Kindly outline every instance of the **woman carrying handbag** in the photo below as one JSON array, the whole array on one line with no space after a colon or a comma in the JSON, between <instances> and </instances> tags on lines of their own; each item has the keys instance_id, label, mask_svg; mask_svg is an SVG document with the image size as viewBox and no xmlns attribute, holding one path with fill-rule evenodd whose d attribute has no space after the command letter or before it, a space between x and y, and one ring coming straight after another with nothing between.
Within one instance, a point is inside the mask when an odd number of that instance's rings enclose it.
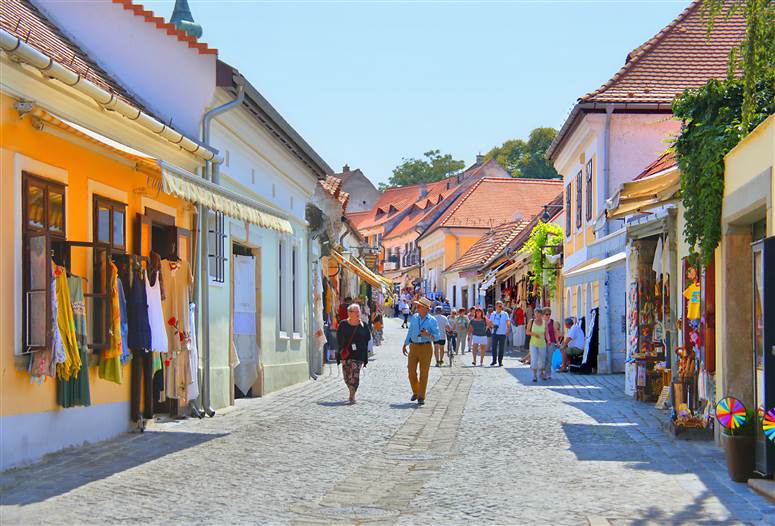
<instances>
[{"instance_id":1,"label":"woman carrying handbag","mask_svg":"<svg viewBox=\"0 0 775 526\"><path fill-rule=\"evenodd\" d=\"M347 318L340 323L337 332L337 340L340 346L337 358L337 366L341 363L344 381L349 391L349 403L354 405L356 392L359 386L361 368L366 366L368 362L368 348L371 337L369 327L361 321L360 305L354 303L347 307Z\"/></svg>"}]
</instances>

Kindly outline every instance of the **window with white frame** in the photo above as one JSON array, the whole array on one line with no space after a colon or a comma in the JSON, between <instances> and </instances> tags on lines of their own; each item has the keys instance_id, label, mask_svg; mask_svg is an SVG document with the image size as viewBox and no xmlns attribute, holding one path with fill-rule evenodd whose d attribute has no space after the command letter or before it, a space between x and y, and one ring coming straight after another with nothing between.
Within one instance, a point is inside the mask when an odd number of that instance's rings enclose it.
<instances>
[{"instance_id":1,"label":"window with white frame","mask_svg":"<svg viewBox=\"0 0 775 526\"><path fill-rule=\"evenodd\" d=\"M291 285L292 296L291 300L292 306L292 329L294 333L301 333L300 324L299 288L299 276L298 267L299 263L298 248L295 244L292 248L291 259L291 265L290 269L292 286Z\"/></svg>"},{"instance_id":2,"label":"window with white frame","mask_svg":"<svg viewBox=\"0 0 775 526\"><path fill-rule=\"evenodd\" d=\"M285 307L286 303L284 278L285 270L285 243L281 240L278 245L278 319L280 331L285 331L286 325Z\"/></svg>"}]
</instances>

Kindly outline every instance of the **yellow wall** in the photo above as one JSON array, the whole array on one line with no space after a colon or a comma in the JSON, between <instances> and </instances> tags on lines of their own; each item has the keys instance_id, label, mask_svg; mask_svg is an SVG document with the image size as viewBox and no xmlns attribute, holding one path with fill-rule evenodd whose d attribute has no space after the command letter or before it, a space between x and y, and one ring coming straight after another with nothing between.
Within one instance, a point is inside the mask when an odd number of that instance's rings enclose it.
<instances>
[{"instance_id":1,"label":"yellow wall","mask_svg":"<svg viewBox=\"0 0 775 526\"><path fill-rule=\"evenodd\" d=\"M132 250L134 217L144 210L143 205L154 206L164 212L172 211L177 215L176 224L190 228L190 214L184 210L185 203L163 194L142 197L133 190L146 186L147 177L121 162L102 153L101 147L75 138L76 143L33 128L28 116L21 120L12 108L13 100L0 93L0 162L2 206L0 210L0 246L2 250L0 257L0 338L0 412L1 416L56 410L56 382L49 379L42 385L31 384L28 372L17 370L14 359L16 325L21 325L21 310L15 305L16 267L14 243L22 233L15 231L15 208L21 209L21 196L16 186L18 162L26 162L32 173L57 180L66 179L66 231L68 240L91 241L92 218L90 213L93 193L128 203L126 237L128 251ZM90 367L89 374L92 405L110 403L129 400L130 377L128 365L123 368L124 382L120 385L99 379L95 367ZM73 273L87 277L85 257L73 260Z\"/></svg>"}]
</instances>

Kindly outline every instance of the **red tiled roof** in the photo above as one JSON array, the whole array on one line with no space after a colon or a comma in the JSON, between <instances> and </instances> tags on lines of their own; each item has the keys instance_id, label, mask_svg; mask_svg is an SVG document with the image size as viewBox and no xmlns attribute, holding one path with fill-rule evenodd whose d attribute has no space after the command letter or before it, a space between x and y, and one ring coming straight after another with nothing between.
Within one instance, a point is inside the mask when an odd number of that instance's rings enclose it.
<instances>
[{"instance_id":1,"label":"red tiled roof","mask_svg":"<svg viewBox=\"0 0 775 526\"><path fill-rule=\"evenodd\" d=\"M654 161L645 168L634 180L642 179L677 166L677 160L674 152L670 151L662 154Z\"/></svg>"},{"instance_id":2,"label":"red tiled roof","mask_svg":"<svg viewBox=\"0 0 775 526\"><path fill-rule=\"evenodd\" d=\"M447 268L444 272L459 271L463 271L467 269L478 267L488 261L492 256L497 254L522 232L531 221L523 219L521 220L504 223L492 229L486 233L478 240L456 261Z\"/></svg>"},{"instance_id":3,"label":"red tiled roof","mask_svg":"<svg viewBox=\"0 0 775 526\"><path fill-rule=\"evenodd\" d=\"M701 86L711 78L726 78L730 50L740 44L745 32L745 21L740 8L732 17L721 16L715 21L712 33L707 39L707 22L703 12L702 0L695 0L671 23L649 40L628 54L626 63L611 79L598 89L582 97L579 102L615 103L619 102L668 103L687 88Z\"/></svg>"},{"instance_id":4,"label":"red tiled roof","mask_svg":"<svg viewBox=\"0 0 775 526\"><path fill-rule=\"evenodd\" d=\"M146 10L142 4L136 4L130 0L112 0L113 3L119 4L126 10L130 11L136 16L144 18L145 22L151 24L155 25L158 29L166 32L166 34L174 37L181 42L187 44L189 48L195 49L200 54L218 54L218 50L214 48L210 48L207 44L198 42L196 38L189 35L183 31L178 29L173 23L168 22L162 17L155 16L154 11Z\"/></svg>"},{"instance_id":5,"label":"red tiled roof","mask_svg":"<svg viewBox=\"0 0 775 526\"><path fill-rule=\"evenodd\" d=\"M125 102L137 108L150 115L154 114L131 96L123 86L106 72L95 62L76 44L67 37L28 0L1 0L0 5L0 27L14 35L82 77L86 79L103 89L114 94Z\"/></svg>"},{"instance_id":6,"label":"red tiled roof","mask_svg":"<svg viewBox=\"0 0 775 526\"><path fill-rule=\"evenodd\" d=\"M359 228L361 223L369 219L371 211L362 211L360 212L349 212L345 214L352 223L355 228Z\"/></svg>"},{"instance_id":7,"label":"red tiled roof","mask_svg":"<svg viewBox=\"0 0 775 526\"><path fill-rule=\"evenodd\" d=\"M350 194L342 191L342 187L343 181L336 177L329 175L326 178L318 181L324 190L332 197L338 200L342 205L345 209L349 200Z\"/></svg>"},{"instance_id":8,"label":"red tiled roof","mask_svg":"<svg viewBox=\"0 0 775 526\"><path fill-rule=\"evenodd\" d=\"M562 180L514 178L503 179L497 178L485 178L478 181L430 226L421 236L426 236L437 228L446 227L490 228L520 219L530 218L541 211L544 204L554 198L562 187Z\"/></svg>"}]
</instances>

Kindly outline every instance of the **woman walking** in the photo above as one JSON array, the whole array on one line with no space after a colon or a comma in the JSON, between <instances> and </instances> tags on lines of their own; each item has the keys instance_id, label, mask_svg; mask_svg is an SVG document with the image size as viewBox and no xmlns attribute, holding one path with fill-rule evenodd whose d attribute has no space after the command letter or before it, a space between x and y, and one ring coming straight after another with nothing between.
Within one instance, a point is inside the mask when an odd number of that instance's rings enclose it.
<instances>
[{"instance_id":1,"label":"woman walking","mask_svg":"<svg viewBox=\"0 0 775 526\"><path fill-rule=\"evenodd\" d=\"M534 319L529 322L526 333L530 338L530 363L533 376L533 382L538 382L539 371L543 379L545 375L544 369L546 360L547 343L546 345L546 325L544 322L542 309L536 308L534 312Z\"/></svg>"},{"instance_id":2,"label":"woman walking","mask_svg":"<svg viewBox=\"0 0 775 526\"><path fill-rule=\"evenodd\" d=\"M344 381L349 391L349 403L354 405L356 392L358 388L361 368L366 366L368 362L368 348L371 336L368 326L361 321L361 314L360 305L353 303L347 309L347 318L338 326L337 337L340 347L337 357L337 365L342 364Z\"/></svg>"},{"instance_id":3,"label":"woman walking","mask_svg":"<svg viewBox=\"0 0 775 526\"><path fill-rule=\"evenodd\" d=\"M483 362L487 351L488 343L487 333L488 321L484 316L484 312L480 307L476 307L474 314L474 318L470 321L468 331L471 335L472 365L476 366L477 352L480 356L480 366L483 366Z\"/></svg>"}]
</instances>

